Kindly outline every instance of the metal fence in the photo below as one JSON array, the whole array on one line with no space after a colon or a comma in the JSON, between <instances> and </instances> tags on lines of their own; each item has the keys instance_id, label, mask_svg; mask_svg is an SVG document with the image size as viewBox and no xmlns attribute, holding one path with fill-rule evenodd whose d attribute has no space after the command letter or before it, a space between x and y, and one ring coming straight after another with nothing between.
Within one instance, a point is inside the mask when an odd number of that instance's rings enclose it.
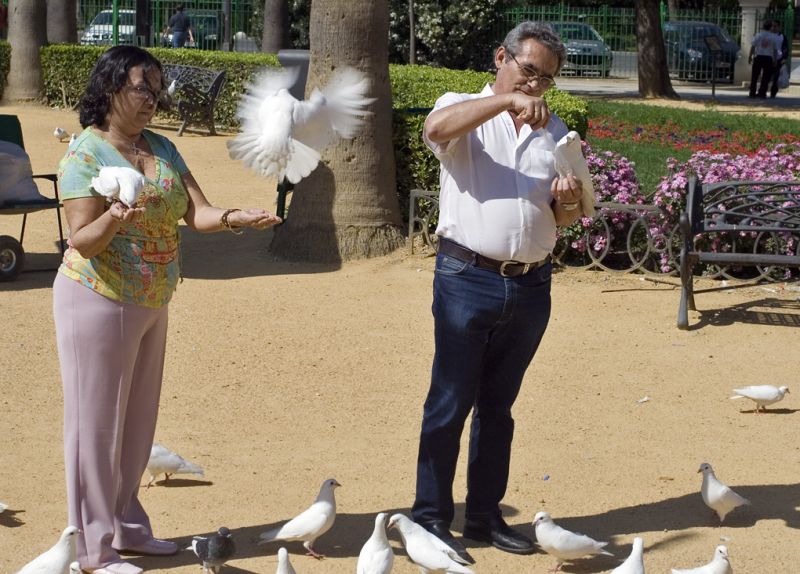
<instances>
[{"instance_id":1,"label":"metal fence","mask_svg":"<svg viewBox=\"0 0 800 574\"><path fill-rule=\"evenodd\" d=\"M146 3L149 13L137 15L137 0L79 0L76 13L79 43L86 45L103 45L128 44L169 47L171 43L171 37L168 31L168 23L177 6L182 4L191 22L193 42L187 43L186 47L208 50L227 49L239 51L259 51L254 35L254 0L230 0L230 43L226 45L225 14L222 0L151 0ZM116 19L114 7L116 3Z\"/></svg>"},{"instance_id":2,"label":"metal fence","mask_svg":"<svg viewBox=\"0 0 800 574\"><path fill-rule=\"evenodd\" d=\"M522 21L529 20L550 23L561 36L567 48L567 60L561 75L589 75L628 78L637 76L637 51L635 27L636 11L632 8L613 8L606 5L591 7L575 7L562 3L557 5L519 7L507 11L499 21L496 32L497 42L501 42L506 32ZM661 19L670 77L683 80L708 80L733 81L734 65L737 59L748 56L740 51L742 19L740 10L713 9L668 11L666 4L661 4ZM757 13L755 20L759 23L767 19L775 19L781 22L788 36L792 38L795 27L794 10L791 4L785 9Z\"/></svg>"}]
</instances>

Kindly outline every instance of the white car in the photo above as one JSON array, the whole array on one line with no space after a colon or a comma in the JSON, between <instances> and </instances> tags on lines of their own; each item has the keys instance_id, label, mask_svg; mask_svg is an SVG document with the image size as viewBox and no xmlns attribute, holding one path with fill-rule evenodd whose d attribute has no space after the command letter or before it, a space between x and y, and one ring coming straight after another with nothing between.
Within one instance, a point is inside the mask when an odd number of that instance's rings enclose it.
<instances>
[{"instance_id":1,"label":"white car","mask_svg":"<svg viewBox=\"0 0 800 574\"><path fill-rule=\"evenodd\" d=\"M85 30L80 39L80 44L85 45L111 45L113 42L113 10L102 10ZM127 44L134 44L136 29L136 10L120 9L118 12L118 42L120 45Z\"/></svg>"}]
</instances>

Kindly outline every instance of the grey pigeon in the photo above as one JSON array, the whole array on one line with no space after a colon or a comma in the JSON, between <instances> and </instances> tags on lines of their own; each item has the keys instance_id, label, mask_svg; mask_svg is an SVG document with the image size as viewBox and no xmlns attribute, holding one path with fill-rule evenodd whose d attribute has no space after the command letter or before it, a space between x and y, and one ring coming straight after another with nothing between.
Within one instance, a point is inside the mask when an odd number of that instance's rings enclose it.
<instances>
[{"instance_id":1,"label":"grey pigeon","mask_svg":"<svg viewBox=\"0 0 800 574\"><path fill-rule=\"evenodd\" d=\"M709 463L702 463L698 471L703 473L703 478L701 488L702 499L707 506L716 512L721 522L723 522L726 515L739 506L751 504L750 501L739 495L717 478L712 467Z\"/></svg>"},{"instance_id":2,"label":"grey pigeon","mask_svg":"<svg viewBox=\"0 0 800 574\"><path fill-rule=\"evenodd\" d=\"M234 556L236 549L230 530L225 527L220 527L216 533L208 537L195 536L190 547L194 552L197 557L201 559L203 568L206 574L210 572L218 574L226 562L230 560Z\"/></svg>"},{"instance_id":3,"label":"grey pigeon","mask_svg":"<svg viewBox=\"0 0 800 574\"><path fill-rule=\"evenodd\" d=\"M167 480L174 474L192 474L203 476L204 474L203 469L199 466L186 460L178 454L171 451L158 443L154 443L151 449L151 453L147 466L150 475L150 479L147 485L147 489L154 483L158 475L165 474Z\"/></svg>"},{"instance_id":4,"label":"grey pigeon","mask_svg":"<svg viewBox=\"0 0 800 574\"><path fill-rule=\"evenodd\" d=\"M258 544L262 544L276 540L293 541L302 540L308 554L318 559L324 558L324 556L316 552L313 547L315 540L329 530L333 524L336 516L336 506L334 494L334 489L342 485L332 478L324 481L321 486L317 497L313 504L303 512L283 525L261 534Z\"/></svg>"},{"instance_id":5,"label":"grey pigeon","mask_svg":"<svg viewBox=\"0 0 800 574\"><path fill-rule=\"evenodd\" d=\"M766 412L766 406L781 401L789 390L787 386L778 387L771 385L755 385L734 389L734 396L730 397L732 399L748 398L756 403L755 412L761 411Z\"/></svg>"},{"instance_id":6,"label":"grey pigeon","mask_svg":"<svg viewBox=\"0 0 800 574\"><path fill-rule=\"evenodd\" d=\"M714 557L711 562L699 567L688 569L671 569L672 574L734 574L729 561L727 547L723 545L716 546Z\"/></svg>"},{"instance_id":7,"label":"grey pigeon","mask_svg":"<svg viewBox=\"0 0 800 574\"><path fill-rule=\"evenodd\" d=\"M76 553L76 537L80 530L74 526L67 526L63 531L55 545L20 569L16 574L68 574L70 571L70 564L75 561Z\"/></svg>"}]
</instances>

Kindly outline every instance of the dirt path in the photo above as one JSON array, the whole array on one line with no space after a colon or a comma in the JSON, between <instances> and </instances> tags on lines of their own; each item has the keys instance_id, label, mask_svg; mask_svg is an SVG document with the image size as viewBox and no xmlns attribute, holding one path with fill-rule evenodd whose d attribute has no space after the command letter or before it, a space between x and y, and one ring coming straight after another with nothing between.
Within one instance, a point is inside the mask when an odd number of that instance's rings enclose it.
<instances>
[{"instance_id":1,"label":"dirt path","mask_svg":"<svg viewBox=\"0 0 800 574\"><path fill-rule=\"evenodd\" d=\"M275 572L278 544L256 546L257 535L310 505L323 478L338 478L338 521L316 546L329 557L321 563L302 555L299 543L287 544L297 573L351 573L378 511L407 512L413 498L417 437L432 355L431 287L433 259L404 253L338 266L275 263L265 250L270 235L184 235L185 278L172 302L167 362L157 439L205 468L205 479L180 478L141 493L158 535L181 542L225 525L234 531L240 555L225 572ZM709 562L716 544L727 543L736 574L792 573L800 560L800 447L797 442L798 398L790 394L774 413L758 415L738 411L750 406L727 400L735 386L764 383L797 385L800 293L757 287L698 294L699 313L691 313L692 331L675 329L679 292L669 285L595 272L563 271L554 276L552 321L516 404L516 438L505 511L510 523L530 533L534 513L547 509L561 525L610 542L609 549L619 559L626 557L634 535L645 538L647 572L659 573ZM51 310L52 272L25 273L14 283L0 285L0 373L2 388L0 499L12 509L0 515L0 572L12 572L54 542L66 521L61 436L62 402ZM163 132L174 140L212 202L227 206L274 205L274 188L226 158L225 139ZM34 106L0 106L0 113L19 113L36 172L51 171L66 148L50 135L56 125L77 132L76 115ZM713 464L720 478L754 503L736 511L720 526L700 499L698 467L704 460ZM476 573L544 572L555 564L548 555L515 556L476 546ZM25 241L33 268L56 264L53 213L32 215ZM198 573L198 565L190 552L173 557L133 559L150 572ZM565 566L566 573L611 571L618 559L600 558ZM393 532L397 573L415 573ZM18 217L0 217L0 234L18 235ZM456 500L464 500L464 460L456 480Z\"/></svg>"}]
</instances>

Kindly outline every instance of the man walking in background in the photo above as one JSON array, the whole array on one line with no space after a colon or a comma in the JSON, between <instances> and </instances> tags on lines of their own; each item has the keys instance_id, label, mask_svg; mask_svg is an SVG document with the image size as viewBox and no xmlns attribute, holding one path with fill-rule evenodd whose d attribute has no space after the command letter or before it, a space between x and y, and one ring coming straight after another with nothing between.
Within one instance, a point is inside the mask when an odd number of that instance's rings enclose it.
<instances>
[{"instance_id":1,"label":"man walking in background","mask_svg":"<svg viewBox=\"0 0 800 574\"><path fill-rule=\"evenodd\" d=\"M181 48L185 46L187 39L191 42L194 42L191 29L191 22L189 16L184 13L184 6L181 4L176 7L175 12L168 22L169 30L172 34L172 47L177 48Z\"/></svg>"}]
</instances>

